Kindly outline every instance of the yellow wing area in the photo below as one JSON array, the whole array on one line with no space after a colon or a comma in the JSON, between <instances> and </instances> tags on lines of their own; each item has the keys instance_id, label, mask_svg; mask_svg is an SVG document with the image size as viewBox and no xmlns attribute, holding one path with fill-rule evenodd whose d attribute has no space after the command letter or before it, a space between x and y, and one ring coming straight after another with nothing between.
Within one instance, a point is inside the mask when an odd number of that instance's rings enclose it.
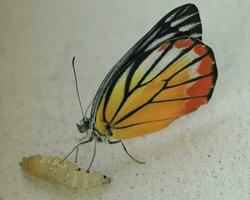
<instances>
[{"instance_id":1,"label":"yellow wing area","mask_svg":"<svg viewBox=\"0 0 250 200\"><path fill-rule=\"evenodd\" d=\"M112 134L112 138L117 139L126 139L151 133L157 131L166 127L173 121L181 116L193 111L203 104L207 103L212 94L213 89L216 80L217 72L213 54L211 49L198 40L186 37L180 39L162 43L159 47L154 50L135 68L128 68L120 77L116 82L113 88L105 93L98 108L97 115L95 123L95 127L101 135Z\"/></svg>"}]
</instances>

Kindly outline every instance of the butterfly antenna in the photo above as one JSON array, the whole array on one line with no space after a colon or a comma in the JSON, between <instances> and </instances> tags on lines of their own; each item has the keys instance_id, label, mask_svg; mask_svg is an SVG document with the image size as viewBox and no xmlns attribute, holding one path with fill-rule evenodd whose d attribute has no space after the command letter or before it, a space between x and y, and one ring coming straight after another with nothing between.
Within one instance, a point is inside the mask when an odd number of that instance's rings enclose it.
<instances>
[{"instance_id":1,"label":"butterfly antenna","mask_svg":"<svg viewBox=\"0 0 250 200\"><path fill-rule=\"evenodd\" d=\"M87 113L91 106L93 102L93 100L92 100L87 107L86 111L85 112L85 116L87 116Z\"/></svg>"},{"instance_id":2,"label":"butterfly antenna","mask_svg":"<svg viewBox=\"0 0 250 200\"><path fill-rule=\"evenodd\" d=\"M84 119L85 117L82 106L79 93L78 85L76 73L75 68L75 63L74 65L75 61L75 55L72 60L72 67L73 69L75 82L77 94L79 102L79 103L81 110L81 112Z\"/></svg>"}]
</instances>

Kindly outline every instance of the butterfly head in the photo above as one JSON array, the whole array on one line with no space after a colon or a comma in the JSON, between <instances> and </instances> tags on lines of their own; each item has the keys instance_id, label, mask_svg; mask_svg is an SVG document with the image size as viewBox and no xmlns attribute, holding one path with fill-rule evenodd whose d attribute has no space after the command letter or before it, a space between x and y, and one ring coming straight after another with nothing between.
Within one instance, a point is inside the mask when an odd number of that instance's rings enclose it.
<instances>
[{"instance_id":1,"label":"butterfly head","mask_svg":"<svg viewBox=\"0 0 250 200\"><path fill-rule=\"evenodd\" d=\"M84 118L78 123L80 124L76 124L78 129L80 133L85 133L88 129L89 131L90 125L90 123L88 118Z\"/></svg>"}]
</instances>

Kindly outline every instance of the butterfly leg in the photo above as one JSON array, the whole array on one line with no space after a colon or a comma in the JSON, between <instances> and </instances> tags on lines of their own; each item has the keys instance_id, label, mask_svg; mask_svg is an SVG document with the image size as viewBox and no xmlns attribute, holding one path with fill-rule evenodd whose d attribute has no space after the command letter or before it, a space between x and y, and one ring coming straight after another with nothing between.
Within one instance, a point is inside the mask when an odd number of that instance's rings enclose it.
<instances>
[{"instance_id":1,"label":"butterfly leg","mask_svg":"<svg viewBox=\"0 0 250 200\"><path fill-rule=\"evenodd\" d=\"M75 162L77 162L78 150L78 149L80 145L88 143L92 141L94 139L91 138L87 140L79 143L66 155L64 159L59 162L60 163L62 163L64 161L76 150Z\"/></svg>"},{"instance_id":2,"label":"butterfly leg","mask_svg":"<svg viewBox=\"0 0 250 200\"><path fill-rule=\"evenodd\" d=\"M122 140L112 141L108 140L109 145L110 144L114 144L121 143L122 146L124 150L130 158L134 160L136 162L140 164L145 164L145 162L141 161L138 160L133 157L127 150L124 143L123 144Z\"/></svg>"},{"instance_id":3,"label":"butterfly leg","mask_svg":"<svg viewBox=\"0 0 250 200\"><path fill-rule=\"evenodd\" d=\"M94 150L92 158L89 166L87 170L85 171L88 173L93 163L96 153L96 145L97 141L95 138L94 145Z\"/></svg>"}]
</instances>

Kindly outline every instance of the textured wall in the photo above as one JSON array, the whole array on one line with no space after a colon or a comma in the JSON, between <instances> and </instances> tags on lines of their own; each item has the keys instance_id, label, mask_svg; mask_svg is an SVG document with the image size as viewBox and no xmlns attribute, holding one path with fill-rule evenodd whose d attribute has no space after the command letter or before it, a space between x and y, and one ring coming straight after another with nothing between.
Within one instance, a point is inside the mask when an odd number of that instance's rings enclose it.
<instances>
[{"instance_id":1,"label":"textured wall","mask_svg":"<svg viewBox=\"0 0 250 200\"><path fill-rule=\"evenodd\" d=\"M191 1L199 7L203 26L205 43L212 47L216 55L219 75L216 89L210 103L192 114L180 119L159 133L126 141L127 147L134 156L146 162L146 165L139 165L131 160L123 151L120 145L99 144L97 150L98 152L93 169L101 171L113 178L111 185L82 192L77 192L28 178L21 172L18 163L21 157L36 153L43 153L65 155L76 143L79 136L75 124L81 117L75 89L71 65L72 56L77 56L76 65L78 73L81 96L84 109L89 104L104 76L117 60L164 15L172 9L187 2L174 0L106 1L89 0L84 1L48 0L44 1L22 0L0 0L0 7L0 160L0 200L69 199L169 199L185 200L190 199L233 200L237 199L250 200L250 133L250 108L249 104L250 90L250 58L249 54L250 44L249 40L250 32L250 2L246 0L236 1L231 0ZM81 147L79 158L83 167L88 167L94 144Z\"/></svg>"}]
</instances>

